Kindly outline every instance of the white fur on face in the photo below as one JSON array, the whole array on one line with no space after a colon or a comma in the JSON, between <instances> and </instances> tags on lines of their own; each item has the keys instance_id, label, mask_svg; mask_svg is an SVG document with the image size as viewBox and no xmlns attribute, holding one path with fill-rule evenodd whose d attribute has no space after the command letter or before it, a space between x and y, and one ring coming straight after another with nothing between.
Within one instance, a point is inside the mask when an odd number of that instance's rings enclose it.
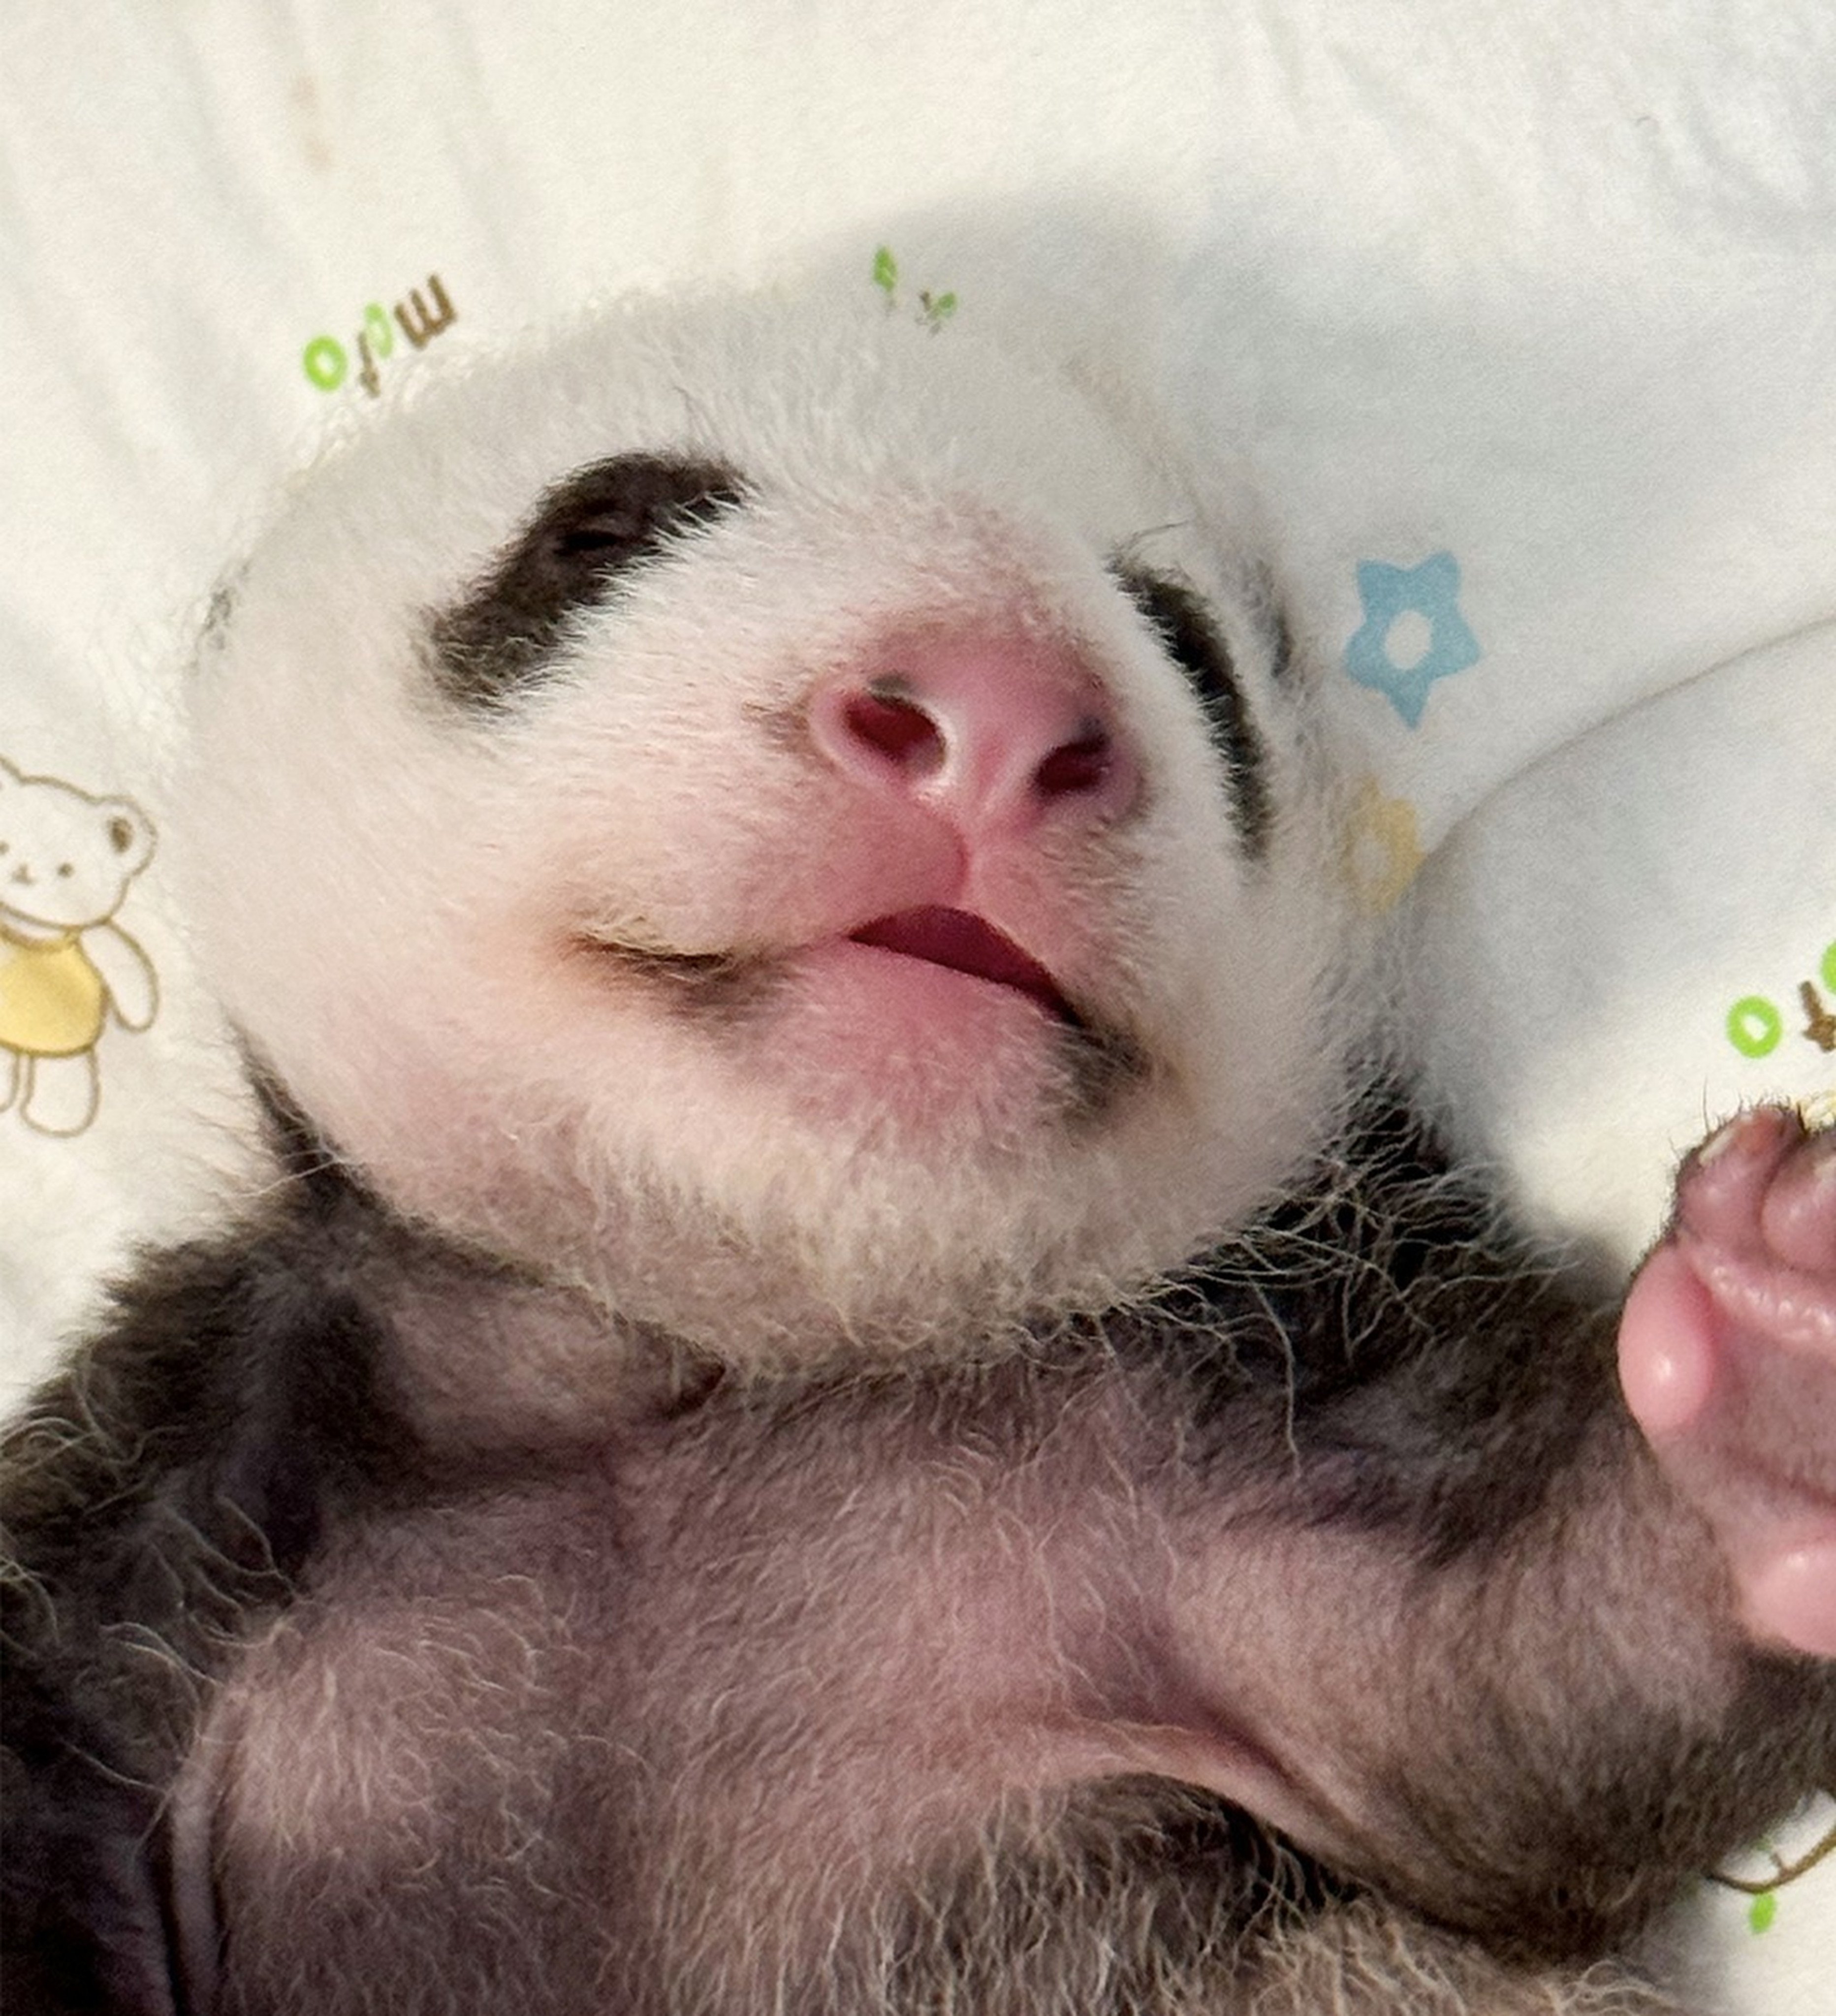
<instances>
[{"instance_id":1,"label":"white fur on face","mask_svg":"<svg viewBox=\"0 0 1836 2016\"><path fill-rule=\"evenodd\" d=\"M1340 1069L1327 981L1340 932L1319 806L1248 593L1219 571L1192 502L1085 398L1018 370L954 326L941 337L870 312L749 304L632 308L545 350L445 383L314 473L253 558L200 677L189 858L206 961L232 1015L325 1135L399 1207L728 1354L783 1359L828 1347L840 1330L887 1348L1111 1298L1196 1251L1291 1174L1332 1108ZM440 688L434 664L437 617L473 592L556 486L587 465L639 452L716 460L740 478L746 497L571 615L539 675L501 706L468 707ZM1003 824L851 772L823 743L820 699L934 661L970 683L981 664L1106 719L1131 786ZM1275 815L1262 859L1250 859L1199 700L1110 569L1120 559L1191 583L1227 642L1266 751ZM938 905L977 916L1046 970L1085 1038L1025 992L851 939L872 921Z\"/></svg>"}]
</instances>

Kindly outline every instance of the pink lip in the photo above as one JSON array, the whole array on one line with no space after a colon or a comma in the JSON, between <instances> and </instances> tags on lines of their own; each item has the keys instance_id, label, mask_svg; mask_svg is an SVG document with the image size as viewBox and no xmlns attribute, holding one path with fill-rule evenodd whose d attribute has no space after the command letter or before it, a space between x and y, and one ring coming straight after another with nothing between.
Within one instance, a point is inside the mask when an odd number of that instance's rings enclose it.
<instances>
[{"instance_id":1,"label":"pink lip","mask_svg":"<svg viewBox=\"0 0 1836 2016\"><path fill-rule=\"evenodd\" d=\"M876 947L974 976L1024 993L1056 1017L1069 1022L1076 1019L1049 970L1004 934L975 915L951 907L930 905L902 911L869 922L850 934L855 942Z\"/></svg>"}]
</instances>

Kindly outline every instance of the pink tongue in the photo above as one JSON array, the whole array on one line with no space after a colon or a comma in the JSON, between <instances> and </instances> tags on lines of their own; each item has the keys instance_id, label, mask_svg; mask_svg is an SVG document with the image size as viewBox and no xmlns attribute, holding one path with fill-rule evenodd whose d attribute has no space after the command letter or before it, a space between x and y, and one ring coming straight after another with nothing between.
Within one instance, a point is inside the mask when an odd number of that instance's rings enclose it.
<instances>
[{"instance_id":1,"label":"pink tongue","mask_svg":"<svg viewBox=\"0 0 1836 2016\"><path fill-rule=\"evenodd\" d=\"M1068 1017L1070 1010L1046 969L1001 933L974 915L947 906L923 906L874 920L851 934L855 941L884 949L992 981L1028 995L1056 1016Z\"/></svg>"}]
</instances>

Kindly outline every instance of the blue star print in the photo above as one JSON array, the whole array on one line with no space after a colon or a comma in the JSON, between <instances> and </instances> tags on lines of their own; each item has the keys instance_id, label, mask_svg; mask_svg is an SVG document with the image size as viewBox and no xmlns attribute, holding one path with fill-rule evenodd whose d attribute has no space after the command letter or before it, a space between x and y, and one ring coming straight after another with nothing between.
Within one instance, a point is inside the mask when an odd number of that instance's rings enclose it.
<instances>
[{"instance_id":1,"label":"blue star print","mask_svg":"<svg viewBox=\"0 0 1836 2016\"><path fill-rule=\"evenodd\" d=\"M1345 669L1355 681L1384 693L1409 728L1419 726L1431 687L1438 681L1472 666L1481 656L1478 642L1459 610L1460 571L1452 553L1434 553L1414 568L1400 568L1378 562L1359 562L1355 571L1366 620L1345 648ZM1417 662L1406 667L1397 665L1389 654L1388 639L1397 617L1410 611L1425 618L1429 627L1429 647Z\"/></svg>"}]
</instances>

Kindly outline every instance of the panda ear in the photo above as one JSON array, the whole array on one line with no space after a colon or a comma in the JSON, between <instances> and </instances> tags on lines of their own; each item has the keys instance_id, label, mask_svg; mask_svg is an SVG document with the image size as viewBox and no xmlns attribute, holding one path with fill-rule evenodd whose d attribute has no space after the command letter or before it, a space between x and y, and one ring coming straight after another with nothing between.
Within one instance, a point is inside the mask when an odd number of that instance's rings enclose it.
<instances>
[{"instance_id":1,"label":"panda ear","mask_svg":"<svg viewBox=\"0 0 1836 2016\"><path fill-rule=\"evenodd\" d=\"M102 801L97 808L104 824L110 844L117 859L117 865L124 875L137 874L146 865L154 851L155 835L151 822L139 807L126 799L112 799Z\"/></svg>"}]
</instances>

